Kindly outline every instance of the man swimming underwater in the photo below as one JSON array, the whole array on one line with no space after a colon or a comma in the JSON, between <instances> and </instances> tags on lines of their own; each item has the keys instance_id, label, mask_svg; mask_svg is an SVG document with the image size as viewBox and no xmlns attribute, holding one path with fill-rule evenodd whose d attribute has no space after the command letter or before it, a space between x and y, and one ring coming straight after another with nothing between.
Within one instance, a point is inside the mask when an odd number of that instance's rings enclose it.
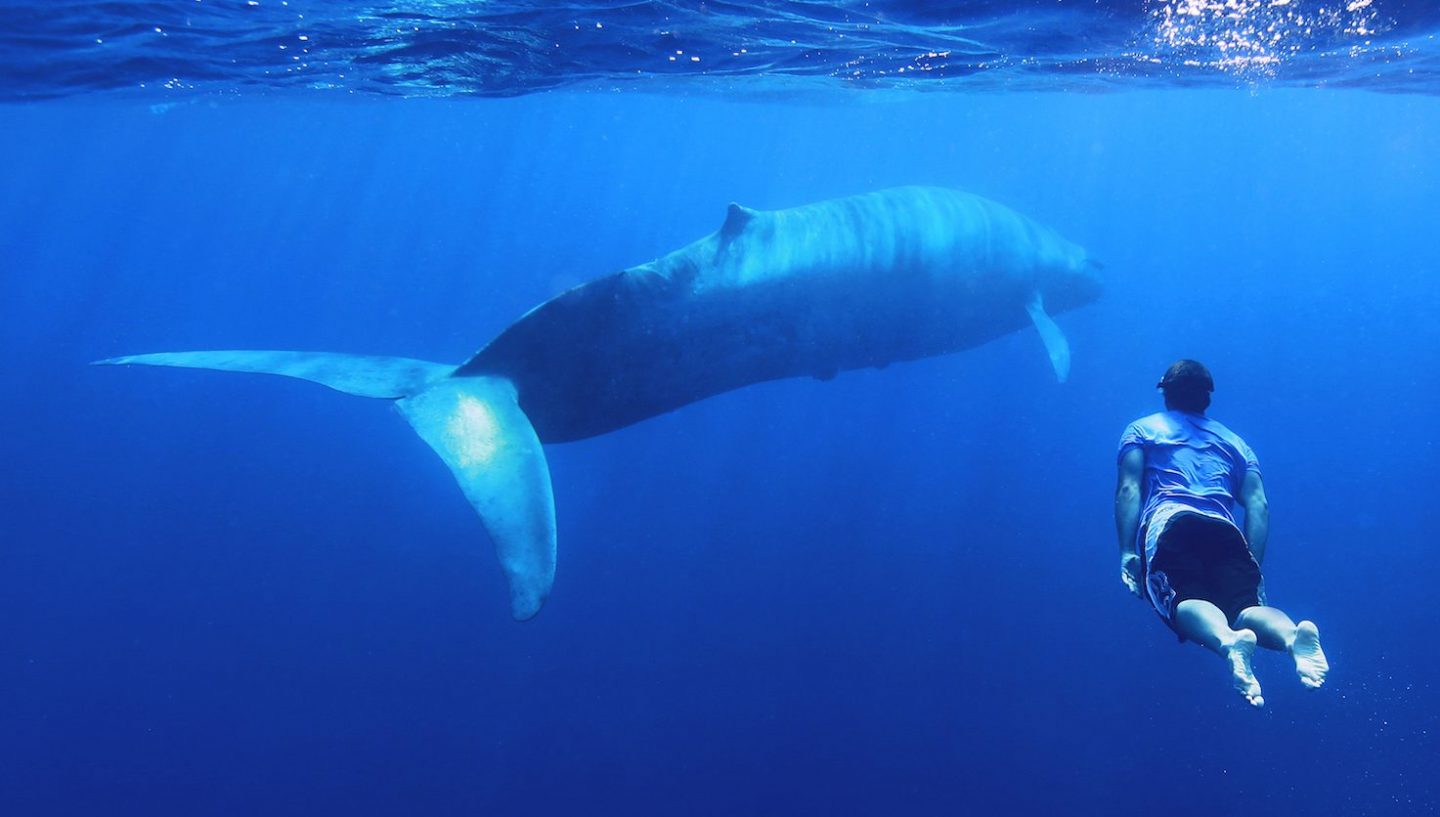
<instances>
[{"instance_id":1,"label":"man swimming underwater","mask_svg":"<svg viewBox=\"0 0 1440 817\"><path fill-rule=\"evenodd\" d=\"M1157 386L1163 391L1166 410L1132 422L1121 435L1115 513L1121 558L1121 579L1131 592L1146 599L1182 640L1192 640L1226 658L1236 690L1254 707L1265 703L1251 663L1257 645L1290 653L1302 684L1318 689L1329 669L1315 624L1306 620L1297 625L1281 610L1264 604L1261 571L1268 536L1269 508L1256 455L1240 437L1203 413L1210 406L1213 381L1206 367L1193 360L1179 360L1168 369ZM1245 511L1244 532L1237 525L1233 511L1237 495Z\"/></svg>"}]
</instances>

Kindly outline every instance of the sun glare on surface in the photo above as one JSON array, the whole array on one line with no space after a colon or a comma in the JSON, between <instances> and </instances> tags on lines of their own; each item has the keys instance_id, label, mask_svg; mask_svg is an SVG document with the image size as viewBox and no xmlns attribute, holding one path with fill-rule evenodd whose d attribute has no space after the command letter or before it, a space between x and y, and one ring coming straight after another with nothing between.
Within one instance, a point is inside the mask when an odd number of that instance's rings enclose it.
<instances>
[{"instance_id":1,"label":"sun glare on surface","mask_svg":"<svg viewBox=\"0 0 1440 817\"><path fill-rule=\"evenodd\" d=\"M1380 28L1373 0L1215 0L1155 0L1148 5L1153 29L1152 42L1156 50L1186 66L1214 68L1237 74L1272 74L1281 63L1301 53L1339 45L1362 48Z\"/></svg>"}]
</instances>

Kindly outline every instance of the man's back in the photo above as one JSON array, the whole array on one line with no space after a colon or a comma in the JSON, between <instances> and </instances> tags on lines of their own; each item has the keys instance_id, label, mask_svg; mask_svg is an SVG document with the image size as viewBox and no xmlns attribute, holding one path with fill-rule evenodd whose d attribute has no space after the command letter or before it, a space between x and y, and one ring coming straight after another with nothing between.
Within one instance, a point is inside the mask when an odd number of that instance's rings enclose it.
<instances>
[{"instance_id":1,"label":"man's back","mask_svg":"<svg viewBox=\"0 0 1440 817\"><path fill-rule=\"evenodd\" d=\"M1259 472L1258 459L1244 440L1217 421L1199 414L1168 409L1137 420L1125 429L1120 442L1120 457L1136 446L1144 451L1144 477L1142 485L1143 520L1163 510L1166 516L1185 510L1220 519L1238 527L1234 507L1247 471Z\"/></svg>"}]
</instances>

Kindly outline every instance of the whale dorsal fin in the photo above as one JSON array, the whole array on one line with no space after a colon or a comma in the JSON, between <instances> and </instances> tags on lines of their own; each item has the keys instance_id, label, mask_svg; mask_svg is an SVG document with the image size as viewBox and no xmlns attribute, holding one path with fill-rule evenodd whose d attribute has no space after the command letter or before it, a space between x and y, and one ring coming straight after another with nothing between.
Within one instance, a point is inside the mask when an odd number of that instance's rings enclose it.
<instances>
[{"instance_id":1,"label":"whale dorsal fin","mask_svg":"<svg viewBox=\"0 0 1440 817\"><path fill-rule=\"evenodd\" d=\"M718 233L718 240L716 248L716 260L718 261L728 250L732 241L743 233L745 229L757 215L757 211L732 202L728 207L725 221Z\"/></svg>"},{"instance_id":2,"label":"whale dorsal fin","mask_svg":"<svg viewBox=\"0 0 1440 817\"><path fill-rule=\"evenodd\" d=\"M1071 354L1067 340L1061 329L1045 311L1041 294L1037 290L1026 305L1026 309L1036 328L1045 346L1058 381L1062 383L1066 382L1069 373Z\"/></svg>"},{"instance_id":3,"label":"whale dorsal fin","mask_svg":"<svg viewBox=\"0 0 1440 817\"><path fill-rule=\"evenodd\" d=\"M757 215L757 211L732 202L728 207L725 221L720 230L721 237L728 240L743 231L753 218Z\"/></svg>"}]
</instances>

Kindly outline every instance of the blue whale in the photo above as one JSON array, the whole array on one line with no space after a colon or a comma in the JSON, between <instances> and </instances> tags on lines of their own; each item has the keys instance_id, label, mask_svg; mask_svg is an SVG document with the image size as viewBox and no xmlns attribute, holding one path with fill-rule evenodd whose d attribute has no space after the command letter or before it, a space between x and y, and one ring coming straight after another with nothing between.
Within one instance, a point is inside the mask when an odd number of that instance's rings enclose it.
<instances>
[{"instance_id":1,"label":"blue whale","mask_svg":"<svg viewBox=\"0 0 1440 817\"><path fill-rule=\"evenodd\" d=\"M510 583L512 616L521 621L535 616L550 593L557 559L552 489L542 444L584 439L620 428L719 393L762 381L805 376L828 379L839 372L956 352L1034 324L1060 381L1067 379L1070 363L1068 343L1050 315L1086 305L1100 296L1098 266L1083 249L1005 206L962 191L909 186L776 211L759 211L732 204L720 230L660 258L575 287L533 308L460 366L402 358L282 351L212 351L144 354L96 361L276 374L313 381L349 394L394 400L404 416L448 466L483 523Z\"/></svg>"}]
</instances>

